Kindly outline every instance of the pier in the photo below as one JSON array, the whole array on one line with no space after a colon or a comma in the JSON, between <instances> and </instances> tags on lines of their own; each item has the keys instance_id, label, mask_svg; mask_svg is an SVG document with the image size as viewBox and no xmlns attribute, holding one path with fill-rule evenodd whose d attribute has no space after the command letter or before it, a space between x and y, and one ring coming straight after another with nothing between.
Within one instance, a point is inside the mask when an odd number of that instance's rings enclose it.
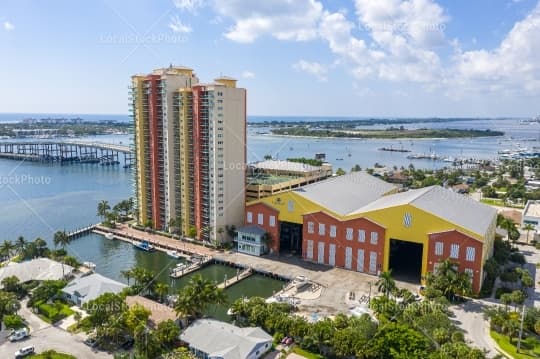
<instances>
[{"instance_id":1,"label":"pier","mask_svg":"<svg viewBox=\"0 0 540 359\"><path fill-rule=\"evenodd\" d=\"M67 164L72 163L98 163L103 166L118 165L122 156L125 169L131 167L134 162L134 157L133 150L129 146L97 142L71 141L18 141L0 142L0 158L38 162Z\"/></svg>"},{"instance_id":2,"label":"pier","mask_svg":"<svg viewBox=\"0 0 540 359\"><path fill-rule=\"evenodd\" d=\"M170 277L176 279L180 278L186 275L196 271L202 268L213 261L212 257L206 257L200 261L189 264L181 264L180 267L176 267L171 270Z\"/></svg>"},{"instance_id":3,"label":"pier","mask_svg":"<svg viewBox=\"0 0 540 359\"><path fill-rule=\"evenodd\" d=\"M247 278L253 274L252 268L248 268L240 272L235 276L229 279L225 278L223 282L219 284L218 283L218 288L223 289L229 288L231 286L238 283L243 280Z\"/></svg>"},{"instance_id":4,"label":"pier","mask_svg":"<svg viewBox=\"0 0 540 359\"><path fill-rule=\"evenodd\" d=\"M67 235L70 239L73 239L84 236L94 231L97 225L93 224L95 225L89 225L89 226L78 229L71 232L68 232Z\"/></svg>"}]
</instances>

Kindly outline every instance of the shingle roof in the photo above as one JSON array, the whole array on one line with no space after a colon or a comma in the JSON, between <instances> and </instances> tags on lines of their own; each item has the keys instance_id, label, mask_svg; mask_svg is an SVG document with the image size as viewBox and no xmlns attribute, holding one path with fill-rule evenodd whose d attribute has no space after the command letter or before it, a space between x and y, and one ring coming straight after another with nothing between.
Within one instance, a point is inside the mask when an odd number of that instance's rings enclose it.
<instances>
[{"instance_id":1,"label":"shingle roof","mask_svg":"<svg viewBox=\"0 0 540 359\"><path fill-rule=\"evenodd\" d=\"M169 320L175 321L178 318L174 309L165 305L147 298L140 296L126 296L126 304L131 307L137 304L142 306L151 312L149 319L155 326L162 322Z\"/></svg>"},{"instance_id":2,"label":"shingle roof","mask_svg":"<svg viewBox=\"0 0 540 359\"><path fill-rule=\"evenodd\" d=\"M386 196L379 199L358 209L355 213L362 213L408 204L418 208L478 234L484 235L490 226L497 211L493 208L476 201L468 196L462 195L438 186L432 186L424 188Z\"/></svg>"},{"instance_id":3,"label":"shingle roof","mask_svg":"<svg viewBox=\"0 0 540 359\"><path fill-rule=\"evenodd\" d=\"M341 176L337 176L296 189L294 192L339 214L344 215L354 211L397 189L395 185L388 183L369 174L363 171L357 171Z\"/></svg>"},{"instance_id":4,"label":"shingle roof","mask_svg":"<svg viewBox=\"0 0 540 359\"><path fill-rule=\"evenodd\" d=\"M64 265L64 269L62 269L62 264L47 258L38 258L32 260L19 263L14 263L12 262L8 265L0 269L0 281L6 277L15 276L19 279L20 282L26 282L30 280L57 280L63 278L63 273L68 274L72 272L74 268L68 265Z\"/></svg>"},{"instance_id":5,"label":"shingle roof","mask_svg":"<svg viewBox=\"0 0 540 359\"><path fill-rule=\"evenodd\" d=\"M181 340L188 343L192 347L206 353L212 357L216 356L225 359L243 359L249 357L252 352L259 346L262 353L270 348L264 348L265 343L271 345L272 337L261 329L256 327L246 328L240 328L230 324L210 319L199 319L192 324L181 334Z\"/></svg>"},{"instance_id":6,"label":"shingle roof","mask_svg":"<svg viewBox=\"0 0 540 359\"><path fill-rule=\"evenodd\" d=\"M127 286L124 284L113 280L96 273L76 279L69 283L66 287L61 291L70 295L75 295L81 299L81 303L85 303L96 298L105 293L119 293Z\"/></svg>"}]
</instances>

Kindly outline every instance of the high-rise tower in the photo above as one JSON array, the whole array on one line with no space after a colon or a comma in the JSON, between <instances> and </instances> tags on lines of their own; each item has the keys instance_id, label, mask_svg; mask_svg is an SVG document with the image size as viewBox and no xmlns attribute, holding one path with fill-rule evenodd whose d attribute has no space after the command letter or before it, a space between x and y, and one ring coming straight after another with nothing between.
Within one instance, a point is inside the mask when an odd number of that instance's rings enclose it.
<instances>
[{"instance_id":1,"label":"high-rise tower","mask_svg":"<svg viewBox=\"0 0 540 359\"><path fill-rule=\"evenodd\" d=\"M147 75L136 75L132 77L132 106L135 129L136 170L135 185L138 223L164 230L172 226L180 229L182 234L191 234L199 238L221 240L227 225L238 225L242 223L245 199L246 123L246 90L236 87L236 80L226 77L218 77L213 83L201 84L191 68L171 67L163 69L158 69Z\"/></svg>"}]
</instances>

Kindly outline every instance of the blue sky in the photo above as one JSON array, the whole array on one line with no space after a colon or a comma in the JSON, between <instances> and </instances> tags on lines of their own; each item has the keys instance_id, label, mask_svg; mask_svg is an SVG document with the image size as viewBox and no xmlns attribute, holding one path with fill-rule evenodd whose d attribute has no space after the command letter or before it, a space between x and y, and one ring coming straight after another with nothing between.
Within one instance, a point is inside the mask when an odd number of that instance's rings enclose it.
<instances>
[{"instance_id":1,"label":"blue sky","mask_svg":"<svg viewBox=\"0 0 540 359\"><path fill-rule=\"evenodd\" d=\"M132 74L149 72L154 68L173 64L193 67L202 81L209 81L221 74L239 78L239 85L248 89L248 114L254 115L363 116L505 116L528 117L540 114L540 5L538 0L293 0L168 0L138 1L2 0L0 7L0 70L4 85L0 87L0 112L95 113L127 113L129 79Z\"/></svg>"}]
</instances>

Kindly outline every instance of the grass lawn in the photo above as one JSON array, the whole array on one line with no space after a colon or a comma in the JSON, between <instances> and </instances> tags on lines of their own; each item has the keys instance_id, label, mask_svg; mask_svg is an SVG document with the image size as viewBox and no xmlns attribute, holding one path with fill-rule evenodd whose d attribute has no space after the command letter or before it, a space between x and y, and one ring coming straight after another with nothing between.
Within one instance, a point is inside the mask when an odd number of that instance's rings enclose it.
<instances>
[{"instance_id":1,"label":"grass lawn","mask_svg":"<svg viewBox=\"0 0 540 359\"><path fill-rule=\"evenodd\" d=\"M489 198L482 198L481 201L482 203L490 205L500 206L504 206L504 204L503 200L499 199Z\"/></svg>"},{"instance_id":2,"label":"grass lawn","mask_svg":"<svg viewBox=\"0 0 540 359\"><path fill-rule=\"evenodd\" d=\"M44 352L45 353L30 356L29 358L40 359L77 359L77 358L71 355L67 354L54 352L50 353Z\"/></svg>"},{"instance_id":3,"label":"grass lawn","mask_svg":"<svg viewBox=\"0 0 540 359\"><path fill-rule=\"evenodd\" d=\"M292 350L292 352L301 356L305 358L312 359L323 359L325 358L321 355L309 352L300 348L301 347L295 346L294 346Z\"/></svg>"},{"instance_id":4,"label":"grass lawn","mask_svg":"<svg viewBox=\"0 0 540 359\"><path fill-rule=\"evenodd\" d=\"M38 307L40 308L38 315L40 318L48 323L53 323L53 321L59 321L53 317L58 317L61 319L68 317L75 313L68 305L60 301L55 301L54 304L41 303Z\"/></svg>"},{"instance_id":5,"label":"grass lawn","mask_svg":"<svg viewBox=\"0 0 540 359\"><path fill-rule=\"evenodd\" d=\"M490 332L491 337L494 339L498 346L515 359L523 359L538 358L540 355L540 342L532 337L522 340L522 344L520 353L517 353L516 347L517 339L514 339L512 343L510 343L507 336L496 332L492 330Z\"/></svg>"}]
</instances>

